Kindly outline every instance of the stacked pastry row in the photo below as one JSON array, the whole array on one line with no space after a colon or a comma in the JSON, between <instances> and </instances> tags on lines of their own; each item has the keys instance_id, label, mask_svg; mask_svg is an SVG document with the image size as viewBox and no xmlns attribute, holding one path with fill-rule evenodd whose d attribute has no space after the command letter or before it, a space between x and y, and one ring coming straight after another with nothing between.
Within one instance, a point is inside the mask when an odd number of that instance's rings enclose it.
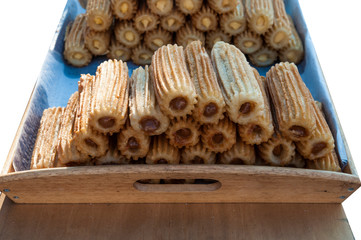
<instances>
[{"instance_id":1,"label":"stacked pastry row","mask_svg":"<svg viewBox=\"0 0 361 240\"><path fill-rule=\"evenodd\" d=\"M281 61L286 61L298 63L303 59L303 45L291 19L287 16L283 0L224 0L220 1L210 0L206 1L200 0L177 0L174 4L172 0L149 0L145 1L129 0L88 0L86 14L80 14L68 27L65 40L64 58L72 65L80 67L89 64L93 56L105 55L109 58L125 61L132 60L136 65L150 65L153 53L160 47L174 42L184 47L192 41L199 40L204 44L209 52L217 41L231 42L249 56L250 61L257 66L268 66L275 62L279 57Z\"/></svg>"},{"instance_id":2,"label":"stacked pastry row","mask_svg":"<svg viewBox=\"0 0 361 240\"><path fill-rule=\"evenodd\" d=\"M127 64L121 61L113 60L106 61L99 65L95 76L87 74L81 76L78 89L70 98L66 108L52 108L45 110L41 122L32 158L32 168L79 165L121 163L129 163L143 158L147 164L158 164L162 163L175 164L183 163L188 164L196 163L213 164L218 162L225 164L256 164L257 156L270 165L303 167L307 161L309 167L327 170L340 171L338 160L334 150L334 141L330 130L324 117L301 78L296 66L287 62L280 63L272 67L265 78L260 76L256 69L252 68L241 51L233 45L220 41L214 45L210 57L200 41L194 41L185 48L175 45L169 45L159 48L152 57L152 65L136 68L129 79Z\"/></svg>"}]
</instances>

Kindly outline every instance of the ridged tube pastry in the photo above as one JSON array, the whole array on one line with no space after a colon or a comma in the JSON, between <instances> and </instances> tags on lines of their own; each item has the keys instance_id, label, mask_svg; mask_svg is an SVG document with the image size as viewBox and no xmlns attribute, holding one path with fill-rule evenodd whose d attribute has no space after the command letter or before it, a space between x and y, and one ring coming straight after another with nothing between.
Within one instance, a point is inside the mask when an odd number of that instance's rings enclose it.
<instances>
[{"instance_id":1,"label":"ridged tube pastry","mask_svg":"<svg viewBox=\"0 0 361 240\"><path fill-rule=\"evenodd\" d=\"M289 164L292 160L295 154L295 146L293 142L283 137L279 132L275 132L271 139L270 139L266 142L259 145L258 146L258 152L262 159L266 161L268 163L275 166L283 166Z\"/></svg>"},{"instance_id":2,"label":"ridged tube pastry","mask_svg":"<svg viewBox=\"0 0 361 240\"><path fill-rule=\"evenodd\" d=\"M152 31L146 32L144 38L144 42L145 44L150 50L155 51L162 46L172 43L173 37L171 33L161 28L159 28Z\"/></svg>"},{"instance_id":3,"label":"ridged tube pastry","mask_svg":"<svg viewBox=\"0 0 361 240\"><path fill-rule=\"evenodd\" d=\"M171 32L175 32L179 30L184 24L185 22L185 18L183 14L179 10L173 9L171 13L168 15L161 17L160 24L163 29Z\"/></svg>"},{"instance_id":4,"label":"ridged tube pastry","mask_svg":"<svg viewBox=\"0 0 361 240\"><path fill-rule=\"evenodd\" d=\"M149 164L179 164L180 160L180 154L178 148L175 147L169 144L168 141L164 135L161 135L153 137L151 147L146 157L146 163Z\"/></svg>"},{"instance_id":5,"label":"ridged tube pastry","mask_svg":"<svg viewBox=\"0 0 361 240\"><path fill-rule=\"evenodd\" d=\"M187 24L182 27L179 30L176 34L176 43L181 46L185 47L192 42L197 40L201 41L204 46L205 44L205 37L204 33L203 33L190 24Z\"/></svg>"},{"instance_id":6,"label":"ridged tube pastry","mask_svg":"<svg viewBox=\"0 0 361 240\"><path fill-rule=\"evenodd\" d=\"M194 26L199 30L203 32L214 30L216 30L218 24L218 20L217 13L214 12L211 8L206 5L204 5L199 11L191 16L191 19Z\"/></svg>"},{"instance_id":7,"label":"ridged tube pastry","mask_svg":"<svg viewBox=\"0 0 361 240\"><path fill-rule=\"evenodd\" d=\"M242 0L237 0L237 4L235 9L232 11L228 13L220 15L220 26L223 32L224 32L232 36L233 36L237 35L241 33L245 30L247 26L246 22L246 18L243 5Z\"/></svg>"},{"instance_id":8,"label":"ridged tube pastry","mask_svg":"<svg viewBox=\"0 0 361 240\"><path fill-rule=\"evenodd\" d=\"M152 12L160 16L168 15L172 10L173 8L173 0L147 0L147 4L149 8L150 8Z\"/></svg>"},{"instance_id":9,"label":"ridged tube pastry","mask_svg":"<svg viewBox=\"0 0 361 240\"><path fill-rule=\"evenodd\" d=\"M149 75L149 70L147 65L145 68L139 67L133 71L131 78L130 96L129 105L129 117L131 125L135 131L142 131L149 135L159 135L166 131L169 125L169 119L161 111L155 95L154 87Z\"/></svg>"},{"instance_id":10,"label":"ridged tube pastry","mask_svg":"<svg viewBox=\"0 0 361 240\"><path fill-rule=\"evenodd\" d=\"M127 47L132 48L138 45L140 42L142 38L141 34L133 27L132 22L128 21L123 21L117 23L114 28L114 33L117 40L121 43Z\"/></svg>"},{"instance_id":11,"label":"ridged tube pastry","mask_svg":"<svg viewBox=\"0 0 361 240\"><path fill-rule=\"evenodd\" d=\"M121 154L117 147L117 135L113 135L109 137L109 149L105 155L95 159L95 165L112 165L125 164L129 163L129 159L127 159L123 156Z\"/></svg>"},{"instance_id":12,"label":"ridged tube pastry","mask_svg":"<svg viewBox=\"0 0 361 240\"><path fill-rule=\"evenodd\" d=\"M111 0L112 6L113 14L117 19L122 20L127 20L132 19L132 18L137 10L138 6L138 1L136 0Z\"/></svg>"},{"instance_id":13,"label":"ridged tube pastry","mask_svg":"<svg viewBox=\"0 0 361 240\"><path fill-rule=\"evenodd\" d=\"M332 135L331 131L322 113L319 109L315 101L311 101L311 106L312 106L316 123L316 127L311 133L309 139L297 142L296 143L297 149L300 154L307 159L313 160L319 158L323 157L329 153L334 149L334 139Z\"/></svg>"},{"instance_id":14,"label":"ridged tube pastry","mask_svg":"<svg viewBox=\"0 0 361 240\"><path fill-rule=\"evenodd\" d=\"M305 167L306 163L305 159L296 151L295 155L293 156L291 161L286 165L284 166L286 167L303 168Z\"/></svg>"},{"instance_id":15,"label":"ridged tube pastry","mask_svg":"<svg viewBox=\"0 0 361 240\"><path fill-rule=\"evenodd\" d=\"M76 147L73 138L74 133L73 130L74 123L77 109L79 100L79 92L74 92L69 99L61 120L62 124L59 132L58 153L58 165L63 166L86 165L90 160L89 156L80 152Z\"/></svg>"},{"instance_id":16,"label":"ridged tube pastry","mask_svg":"<svg viewBox=\"0 0 361 240\"><path fill-rule=\"evenodd\" d=\"M86 29L86 16L83 14L79 14L75 19L73 23L71 23L67 26L67 30L65 36L64 52L63 54L68 63L74 66L78 67L82 67L88 65L91 61L92 55L85 45L85 40L84 36Z\"/></svg>"},{"instance_id":17,"label":"ridged tube pastry","mask_svg":"<svg viewBox=\"0 0 361 240\"><path fill-rule=\"evenodd\" d=\"M95 81L93 81L93 85L91 103L91 108L89 112L90 118L90 124L95 130L105 134L112 134L119 131L119 130L125 123L128 113L128 99L129 95L128 90L128 69L127 64L117 60L109 60L100 64L97 69L96 74Z\"/></svg>"},{"instance_id":18,"label":"ridged tube pastry","mask_svg":"<svg viewBox=\"0 0 361 240\"><path fill-rule=\"evenodd\" d=\"M86 46L90 52L94 55L103 55L107 53L108 51L109 46L110 42L111 32L109 31L98 32L88 28L85 33L85 42Z\"/></svg>"},{"instance_id":19,"label":"ridged tube pastry","mask_svg":"<svg viewBox=\"0 0 361 240\"><path fill-rule=\"evenodd\" d=\"M176 5L179 9L181 11L185 14L193 14L199 11L199 10L202 6L203 2L203 0L175 0L176 4Z\"/></svg>"},{"instance_id":20,"label":"ridged tube pastry","mask_svg":"<svg viewBox=\"0 0 361 240\"><path fill-rule=\"evenodd\" d=\"M86 11L87 19L87 26L95 31L104 31L110 28L111 25L113 21L112 11L111 7L111 3L110 0L88 0Z\"/></svg>"},{"instance_id":21,"label":"ridged tube pastry","mask_svg":"<svg viewBox=\"0 0 361 240\"><path fill-rule=\"evenodd\" d=\"M274 18L274 12L272 0L245 0L245 5L247 16L248 28L249 28L256 33L260 34L264 34L273 24Z\"/></svg>"},{"instance_id":22,"label":"ridged tube pastry","mask_svg":"<svg viewBox=\"0 0 361 240\"><path fill-rule=\"evenodd\" d=\"M153 55L153 51L146 47L145 44L142 43L136 47L132 49L132 53L131 58L133 62L134 63L138 65L147 65L151 64L151 60Z\"/></svg>"},{"instance_id":23,"label":"ridged tube pastry","mask_svg":"<svg viewBox=\"0 0 361 240\"><path fill-rule=\"evenodd\" d=\"M177 117L186 116L187 114L191 114L197 101L196 97L197 97L195 88L187 69L183 48L176 45L171 45L169 44L158 49L154 54L152 58L151 73L158 102L163 113L172 118Z\"/></svg>"},{"instance_id":24,"label":"ridged tube pastry","mask_svg":"<svg viewBox=\"0 0 361 240\"><path fill-rule=\"evenodd\" d=\"M226 104L226 109L229 117L232 121L243 125L258 115L264 108L264 101L260 87L251 67L247 61L243 53L236 47L227 43L221 42L217 42L212 49L212 60L218 76L218 82L221 88Z\"/></svg>"},{"instance_id":25,"label":"ridged tube pastry","mask_svg":"<svg viewBox=\"0 0 361 240\"><path fill-rule=\"evenodd\" d=\"M203 146L201 142L199 142L199 143L191 147L184 149L181 154L181 163L186 164L215 164L216 162L216 154L213 152L209 151Z\"/></svg>"},{"instance_id":26,"label":"ridged tube pastry","mask_svg":"<svg viewBox=\"0 0 361 240\"><path fill-rule=\"evenodd\" d=\"M111 38L108 55L106 56L110 59L115 59L120 60L124 62L129 60L131 55L131 49L125 46L116 40L114 36Z\"/></svg>"},{"instance_id":27,"label":"ridged tube pastry","mask_svg":"<svg viewBox=\"0 0 361 240\"><path fill-rule=\"evenodd\" d=\"M331 151L333 152L329 153L324 157L314 160L307 160L307 168L319 170L333 171L337 172L341 172L341 170L339 162L337 155L335 151Z\"/></svg>"},{"instance_id":28,"label":"ridged tube pastry","mask_svg":"<svg viewBox=\"0 0 361 240\"><path fill-rule=\"evenodd\" d=\"M184 147L188 147L196 145L199 141L199 137L200 133L198 130L200 126L197 122L195 122L192 118L188 117L189 118L182 118L176 119L176 118L171 121L169 126L166 132L167 138L169 139L169 143L174 146L180 148Z\"/></svg>"},{"instance_id":29,"label":"ridged tube pastry","mask_svg":"<svg viewBox=\"0 0 361 240\"><path fill-rule=\"evenodd\" d=\"M83 153L88 155L92 157L99 157L105 154L108 149L108 137L96 131L91 127L89 122L90 120L89 113L91 108L92 100L92 94L93 82L95 77L88 74L86 75L81 75L80 80L78 84L79 100L74 125L74 139L77 149Z\"/></svg>"},{"instance_id":30,"label":"ridged tube pastry","mask_svg":"<svg viewBox=\"0 0 361 240\"><path fill-rule=\"evenodd\" d=\"M144 4L141 4L134 18L134 27L141 33L148 31L154 30L157 26L159 23L159 16L155 14L147 7L145 2L142 3Z\"/></svg>"},{"instance_id":31,"label":"ridged tube pastry","mask_svg":"<svg viewBox=\"0 0 361 240\"><path fill-rule=\"evenodd\" d=\"M259 67L263 67L272 65L277 59L278 55L278 53L274 50L270 48L267 46L262 46L260 49L253 53L249 55L248 56L252 64Z\"/></svg>"},{"instance_id":32,"label":"ridged tube pastry","mask_svg":"<svg viewBox=\"0 0 361 240\"><path fill-rule=\"evenodd\" d=\"M221 120L216 124L211 124L203 125L203 131L202 129L201 139L203 144L208 150L216 152L223 152L228 150L232 148L236 141L236 128L235 124L226 117Z\"/></svg>"},{"instance_id":33,"label":"ridged tube pastry","mask_svg":"<svg viewBox=\"0 0 361 240\"><path fill-rule=\"evenodd\" d=\"M31 160L31 165L30 169L51 168L56 164L56 160L59 130L61 125L61 120L64 108L60 107L54 107L43 110L43 112L38 131Z\"/></svg>"},{"instance_id":34,"label":"ridged tube pastry","mask_svg":"<svg viewBox=\"0 0 361 240\"><path fill-rule=\"evenodd\" d=\"M193 113L194 119L202 124L218 123L219 119L223 118L223 114L225 110L225 103L222 94L221 90L217 82L216 74L213 68L211 60L206 51L202 46L200 41L194 41L186 47L185 54L186 60L190 75L195 87L198 98L197 105Z\"/></svg>"},{"instance_id":35,"label":"ridged tube pastry","mask_svg":"<svg viewBox=\"0 0 361 240\"><path fill-rule=\"evenodd\" d=\"M222 31L221 29L215 29L217 30L207 32L206 37L206 44L207 50L208 48L211 52L212 47L213 49L214 44L220 41L221 41L229 43L231 42L231 36L230 36Z\"/></svg>"},{"instance_id":36,"label":"ridged tube pastry","mask_svg":"<svg viewBox=\"0 0 361 240\"><path fill-rule=\"evenodd\" d=\"M263 43L262 37L260 35L256 34L249 30L247 30L234 37L233 44L243 52L241 53L247 54L251 54L257 51L262 47Z\"/></svg>"},{"instance_id":37,"label":"ridged tube pastry","mask_svg":"<svg viewBox=\"0 0 361 240\"><path fill-rule=\"evenodd\" d=\"M132 128L129 122L127 122L127 123L124 129L123 129L119 132L117 140L118 148L121 152L122 155L129 159L132 158L133 160L137 160L146 156L148 152L150 143L150 137L145 134L145 133L141 131L137 131Z\"/></svg>"},{"instance_id":38,"label":"ridged tube pastry","mask_svg":"<svg viewBox=\"0 0 361 240\"><path fill-rule=\"evenodd\" d=\"M211 8L218 13L221 14L225 13L230 12L236 7L236 1L238 0L208 0L208 3Z\"/></svg>"},{"instance_id":39,"label":"ridged tube pastry","mask_svg":"<svg viewBox=\"0 0 361 240\"><path fill-rule=\"evenodd\" d=\"M316 125L315 119L311 103L313 100L310 92L301 77L296 66L292 63L286 63L275 64L267 73L267 83L271 98L275 108L274 116L278 122L279 128L283 136L295 141L305 140L309 138Z\"/></svg>"},{"instance_id":40,"label":"ridged tube pastry","mask_svg":"<svg viewBox=\"0 0 361 240\"><path fill-rule=\"evenodd\" d=\"M265 33L265 40L268 45L274 49L278 50L284 48L282 47L286 47L289 42L289 39L291 35L291 29L288 17L285 8L283 0L273 0L274 12L274 23L270 29Z\"/></svg>"},{"instance_id":41,"label":"ridged tube pastry","mask_svg":"<svg viewBox=\"0 0 361 240\"><path fill-rule=\"evenodd\" d=\"M227 151L220 154L220 163L223 164L237 164L254 165L256 160L255 150L253 145L246 144L246 143L237 138L236 142L231 149Z\"/></svg>"}]
</instances>

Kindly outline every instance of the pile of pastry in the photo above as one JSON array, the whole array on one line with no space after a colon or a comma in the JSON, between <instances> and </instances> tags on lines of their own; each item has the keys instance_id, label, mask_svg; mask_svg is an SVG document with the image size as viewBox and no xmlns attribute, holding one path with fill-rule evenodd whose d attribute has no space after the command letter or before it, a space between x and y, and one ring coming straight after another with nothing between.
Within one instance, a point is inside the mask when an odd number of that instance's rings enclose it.
<instances>
[{"instance_id":1,"label":"pile of pastry","mask_svg":"<svg viewBox=\"0 0 361 240\"><path fill-rule=\"evenodd\" d=\"M108 60L99 65L95 76L87 74L80 77L77 91L70 98L66 107L49 108L44 111L33 153L31 169L60 166L115 164L135 163L144 161L148 164L237 164L306 167L327 170L340 171L338 159L334 149L334 139L325 118L302 79L295 64L284 62L275 65L268 72L266 78L259 75L256 69L252 68L241 51L233 45L220 41L214 45L210 57L200 41L194 41L185 48L169 44L158 49L152 57L151 65L137 68L129 79L126 61Z\"/></svg>"},{"instance_id":2,"label":"pile of pastry","mask_svg":"<svg viewBox=\"0 0 361 240\"><path fill-rule=\"evenodd\" d=\"M287 14L283 0L175 0L149 0L145 1L131 0L88 0L85 14L78 15L74 21L68 25L65 40L64 58L73 66L81 67L89 64L93 56L105 55L109 58L125 61L131 60L138 65L149 65L153 54L159 47L173 43L184 47L192 41L199 40L205 45L208 52L210 52L214 44L219 41L232 43L248 56L250 61L256 66L267 66L273 64L278 58L282 61L293 62L297 65L303 58L304 52L302 42L291 19Z\"/></svg>"}]
</instances>

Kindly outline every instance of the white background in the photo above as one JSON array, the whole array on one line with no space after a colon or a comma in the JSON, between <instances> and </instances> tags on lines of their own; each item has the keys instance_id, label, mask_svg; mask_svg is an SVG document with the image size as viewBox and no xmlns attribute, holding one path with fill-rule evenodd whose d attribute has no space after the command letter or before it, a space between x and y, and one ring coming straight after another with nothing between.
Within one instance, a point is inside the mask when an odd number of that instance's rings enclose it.
<instances>
[{"instance_id":1,"label":"white background","mask_svg":"<svg viewBox=\"0 0 361 240\"><path fill-rule=\"evenodd\" d=\"M0 167L3 165L16 132L51 42L56 28L66 3L66 0L51 1L47 0L18 0L16 1L1 1L0 14L0 119ZM312 39L342 126L357 169L361 174L361 98L360 79L361 40L360 36L361 28L361 20L360 16L361 0L299 0ZM343 203L346 214L356 239L361 239L361 188Z\"/></svg>"}]
</instances>

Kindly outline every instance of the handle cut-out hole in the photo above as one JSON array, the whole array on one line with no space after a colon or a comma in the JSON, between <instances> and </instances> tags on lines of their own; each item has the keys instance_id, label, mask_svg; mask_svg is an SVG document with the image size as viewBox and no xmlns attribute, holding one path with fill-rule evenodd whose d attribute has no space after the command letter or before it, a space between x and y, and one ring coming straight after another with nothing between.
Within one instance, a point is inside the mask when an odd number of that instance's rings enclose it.
<instances>
[{"instance_id":1,"label":"handle cut-out hole","mask_svg":"<svg viewBox=\"0 0 361 240\"><path fill-rule=\"evenodd\" d=\"M218 190L222 185L219 181L211 179L142 179L137 181L133 184L134 188L140 191L145 192L208 192Z\"/></svg>"}]
</instances>

